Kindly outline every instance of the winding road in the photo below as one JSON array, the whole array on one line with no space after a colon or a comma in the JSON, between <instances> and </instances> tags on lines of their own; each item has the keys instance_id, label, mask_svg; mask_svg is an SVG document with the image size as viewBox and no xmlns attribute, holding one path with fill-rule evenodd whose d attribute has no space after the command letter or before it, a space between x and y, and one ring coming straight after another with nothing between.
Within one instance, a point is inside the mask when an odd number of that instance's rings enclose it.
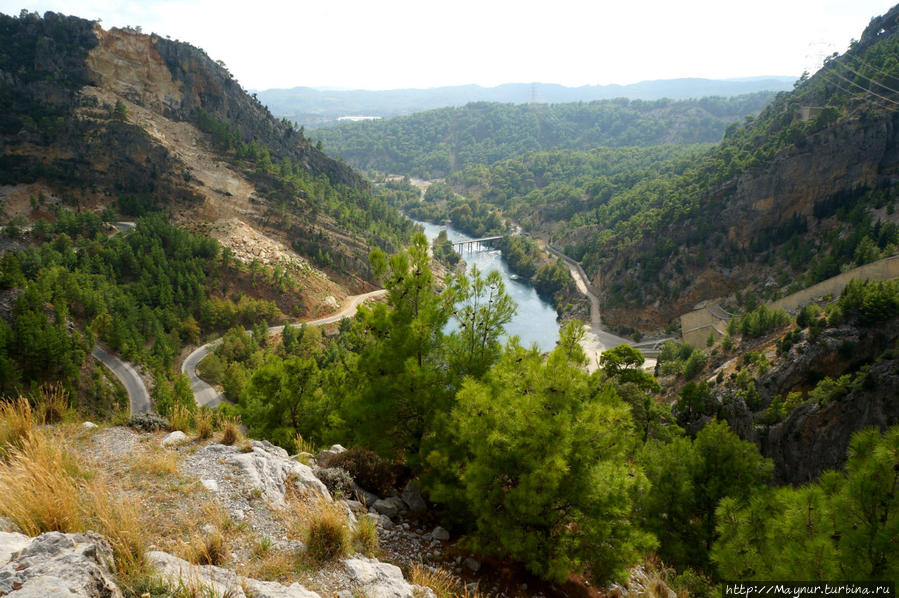
<instances>
[{"instance_id":1,"label":"winding road","mask_svg":"<svg viewBox=\"0 0 899 598\"><path fill-rule=\"evenodd\" d=\"M132 416L142 413L149 413L151 409L149 394L142 380L131 364L97 346L92 351L92 355L103 363L124 385L129 396L130 412Z\"/></svg>"},{"instance_id":2,"label":"winding road","mask_svg":"<svg viewBox=\"0 0 899 598\"><path fill-rule=\"evenodd\" d=\"M197 348L184 360L181 370L189 378L196 403L201 406L216 407L226 400L224 396L210 385L198 377L196 370L199 363L223 341L219 338ZM387 291L382 289L359 295L349 297L349 302L343 309L336 313L326 317L308 321L288 324L297 327L304 325L322 325L336 322L345 318L352 317L356 312L358 306L366 300L375 297L384 295ZM269 334L277 334L283 332L284 324L268 328Z\"/></svg>"}]
</instances>

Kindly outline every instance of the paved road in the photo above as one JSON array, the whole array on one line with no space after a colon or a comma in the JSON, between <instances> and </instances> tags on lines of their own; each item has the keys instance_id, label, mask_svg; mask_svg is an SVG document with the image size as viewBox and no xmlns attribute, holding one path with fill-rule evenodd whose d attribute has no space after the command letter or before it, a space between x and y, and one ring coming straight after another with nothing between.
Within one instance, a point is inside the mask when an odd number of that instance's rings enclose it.
<instances>
[{"instance_id":1,"label":"paved road","mask_svg":"<svg viewBox=\"0 0 899 598\"><path fill-rule=\"evenodd\" d=\"M215 407L226 401L223 395L210 385L197 376L196 369L199 363L222 342L221 338L196 348L184 361L181 370L183 374L187 375L190 381L196 403L201 406ZM290 326L299 327L304 324L313 325L320 325L332 323L355 315L358 305L370 298L384 295L386 290L375 291L351 297L348 303L341 311L326 317L304 322L291 323ZM283 331L284 325L269 327L269 334L277 334Z\"/></svg>"},{"instance_id":2,"label":"paved road","mask_svg":"<svg viewBox=\"0 0 899 598\"><path fill-rule=\"evenodd\" d=\"M118 357L105 351L99 347L95 347L91 354L101 361L124 385L129 396L130 410L132 416L141 413L147 413L151 411L149 394L142 380L132 366Z\"/></svg>"}]
</instances>

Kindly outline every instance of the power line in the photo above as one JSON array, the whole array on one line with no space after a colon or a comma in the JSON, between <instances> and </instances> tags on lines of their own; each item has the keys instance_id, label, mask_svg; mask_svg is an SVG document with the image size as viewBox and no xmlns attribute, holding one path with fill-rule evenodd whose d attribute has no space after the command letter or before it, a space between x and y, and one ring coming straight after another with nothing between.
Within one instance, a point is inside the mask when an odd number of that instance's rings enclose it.
<instances>
[{"instance_id":1,"label":"power line","mask_svg":"<svg viewBox=\"0 0 899 598\"><path fill-rule=\"evenodd\" d=\"M845 77L841 74L832 69L830 73L836 76L850 84L856 87L869 94L896 105L899 106L899 102L896 101L876 93L853 81Z\"/></svg>"},{"instance_id":2,"label":"power line","mask_svg":"<svg viewBox=\"0 0 899 598\"><path fill-rule=\"evenodd\" d=\"M822 72L825 77L832 74L838 76L842 79L847 81L860 88L867 93L875 96L880 99L885 100L893 104L899 104L889 99L878 95L841 76L837 73L828 71L829 72ZM834 85L842 91L853 96L858 93L840 84L836 81L829 78L829 82ZM892 106L878 102L878 105L882 108L895 111L899 109L899 108L893 108Z\"/></svg>"},{"instance_id":3,"label":"power line","mask_svg":"<svg viewBox=\"0 0 899 598\"><path fill-rule=\"evenodd\" d=\"M847 64L842 64L841 67L860 77L885 89L894 94L899 94L899 92L871 78L866 76L851 68Z\"/></svg>"}]
</instances>

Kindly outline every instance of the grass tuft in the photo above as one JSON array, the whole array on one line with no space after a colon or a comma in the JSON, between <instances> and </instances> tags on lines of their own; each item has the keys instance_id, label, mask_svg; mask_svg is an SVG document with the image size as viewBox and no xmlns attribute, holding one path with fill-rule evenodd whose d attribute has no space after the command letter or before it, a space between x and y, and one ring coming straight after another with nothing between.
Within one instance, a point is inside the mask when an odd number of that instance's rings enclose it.
<instances>
[{"instance_id":1,"label":"grass tuft","mask_svg":"<svg viewBox=\"0 0 899 598\"><path fill-rule=\"evenodd\" d=\"M359 518L353 533L353 543L356 550L369 557L373 557L377 555L379 551L379 541L375 521L369 517L363 516Z\"/></svg>"},{"instance_id":2,"label":"grass tuft","mask_svg":"<svg viewBox=\"0 0 899 598\"><path fill-rule=\"evenodd\" d=\"M20 446L9 451L7 462L0 463L0 516L10 517L29 537L50 531L70 533L94 530L107 537L113 549L117 571L123 575L133 575L144 568L144 542L136 505L132 502L114 495L105 480L94 477L92 473L81 469L72 455L65 451L61 437L45 432L33 431L25 437Z\"/></svg>"},{"instance_id":3,"label":"grass tuft","mask_svg":"<svg viewBox=\"0 0 899 598\"><path fill-rule=\"evenodd\" d=\"M451 573L444 569L429 567L421 563L414 563L411 567L409 573L409 580L412 584L430 588L436 594L437 598L482 598L486 596L478 591L472 592L456 577Z\"/></svg>"},{"instance_id":4,"label":"grass tuft","mask_svg":"<svg viewBox=\"0 0 899 598\"><path fill-rule=\"evenodd\" d=\"M214 430L213 413L209 408L204 406L197 411L194 416L197 431L199 438L205 440L212 437Z\"/></svg>"},{"instance_id":5,"label":"grass tuft","mask_svg":"<svg viewBox=\"0 0 899 598\"><path fill-rule=\"evenodd\" d=\"M222 437L221 442L222 444L231 446L238 442L241 438L240 427L240 420L239 416L230 416L222 419L221 422Z\"/></svg>"},{"instance_id":6,"label":"grass tuft","mask_svg":"<svg viewBox=\"0 0 899 598\"><path fill-rule=\"evenodd\" d=\"M21 447L23 442L31 433L35 425L34 415L29 401L22 396L6 402L0 402L0 460L10 451Z\"/></svg>"},{"instance_id":7,"label":"grass tuft","mask_svg":"<svg viewBox=\"0 0 899 598\"><path fill-rule=\"evenodd\" d=\"M185 433L189 433L191 428L193 418L193 414L187 406L183 405L176 405L172 410L169 420L172 431L177 430Z\"/></svg>"}]
</instances>

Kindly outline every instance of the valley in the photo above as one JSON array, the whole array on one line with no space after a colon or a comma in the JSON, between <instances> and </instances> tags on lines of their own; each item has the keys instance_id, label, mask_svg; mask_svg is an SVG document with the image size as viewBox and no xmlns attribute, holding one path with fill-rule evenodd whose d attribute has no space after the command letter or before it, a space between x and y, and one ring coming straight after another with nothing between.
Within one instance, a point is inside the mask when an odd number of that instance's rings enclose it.
<instances>
[{"instance_id":1,"label":"valley","mask_svg":"<svg viewBox=\"0 0 899 598\"><path fill-rule=\"evenodd\" d=\"M185 41L54 12L0 15L0 594L141 597L523 597L712 598L727 580L899 582L899 473L899 116L899 11L899 5L870 20L847 47L788 85L774 76L735 80L679 79L622 86L542 87L550 102L512 98L522 85L363 92L248 94L223 62ZM326 125L341 105L384 118ZM297 73L338 55L333 47L294 64ZM625 88L640 97L587 97ZM468 103L447 100L474 91L487 95ZM690 95L692 89L731 90L721 95Z\"/></svg>"}]
</instances>

